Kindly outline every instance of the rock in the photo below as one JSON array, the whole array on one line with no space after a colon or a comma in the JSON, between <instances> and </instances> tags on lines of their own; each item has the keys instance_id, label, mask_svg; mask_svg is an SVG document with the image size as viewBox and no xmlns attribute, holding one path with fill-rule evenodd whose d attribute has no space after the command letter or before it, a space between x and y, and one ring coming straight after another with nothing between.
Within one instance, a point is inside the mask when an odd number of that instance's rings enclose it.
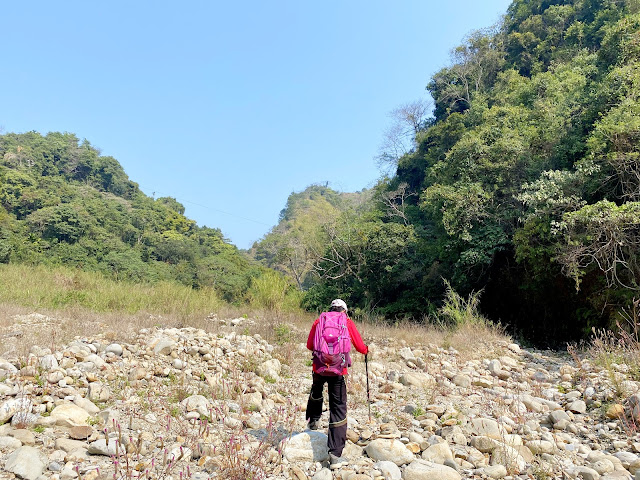
<instances>
[{"instance_id":1,"label":"rock","mask_svg":"<svg viewBox=\"0 0 640 480\"><path fill-rule=\"evenodd\" d=\"M90 401L95 402L107 402L111 396L111 392L109 387L100 382L93 382L89 384L87 397Z\"/></svg>"},{"instance_id":2,"label":"rock","mask_svg":"<svg viewBox=\"0 0 640 480\"><path fill-rule=\"evenodd\" d=\"M15 413L19 411L30 412L32 407L30 399L25 398L16 398L5 401L0 407L0 424L5 423L11 419Z\"/></svg>"},{"instance_id":3,"label":"rock","mask_svg":"<svg viewBox=\"0 0 640 480\"><path fill-rule=\"evenodd\" d=\"M57 450L61 450L65 452L69 453L75 450L82 449L86 449L88 445L84 442L76 440L72 440L64 438L58 438L55 442L55 447Z\"/></svg>"},{"instance_id":4,"label":"rock","mask_svg":"<svg viewBox=\"0 0 640 480\"><path fill-rule=\"evenodd\" d=\"M323 462L329 459L327 443L327 437L324 433L316 431L305 431L305 432L294 435L287 441L283 442L283 455L290 463L307 462Z\"/></svg>"},{"instance_id":5,"label":"rock","mask_svg":"<svg viewBox=\"0 0 640 480\"><path fill-rule=\"evenodd\" d=\"M405 468L403 478L405 480L461 480L461 475L454 469L447 466L435 464L424 460L419 459L414 461Z\"/></svg>"},{"instance_id":6,"label":"rock","mask_svg":"<svg viewBox=\"0 0 640 480\"><path fill-rule=\"evenodd\" d=\"M23 429L13 429L7 433L12 437L20 441L24 445L31 446L35 445L35 435L30 431Z\"/></svg>"},{"instance_id":7,"label":"rock","mask_svg":"<svg viewBox=\"0 0 640 480\"><path fill-rule=\"evenodd\" d=\"M45 355L40 359L39 364L42 369L46 371L49 371L59 367L58 362L54 355L48 354L49 355Z\"/></svg>"},{"instance_id":8,"label":"rock","mask_svg":"<svg viewBox=\"0 0 640 480\"><path fill-rule=\"evenodd\" d=\"M100 410L93 402L81 396L77 395L74 399L74 404L84 410L91 415L97 414Z\"/></svg>"},{"instance_id":9,"label":"rock","mask_svg":"<svg viewBox=\"0 0 640 480\"><path fill-rule=\"evenodd\" d=\"M501 444L495 439L484 436L480 436L478 437L472 437L470 441L470 445L474 448L478 450L483 453L489 453Z\"/></svg>"},{"instance_id":10,"label":"rock","mask_svg":"<svg viewBox=\"0 0 640 480\"><path fill-rule=\"evenodd\" d=\"M13 452L7 459L5 466L5 470L13 473L20 478L27 480L35 480L44 473L46 466L44 458L38 449L28 446L22 446Z\"/></svg>"},{"instance_id":11,"label":"rock","mask_svg":"<svg viewBox=\"0 0 640 480\"><path fill-rule=\"evenodd\" d=\"M377 461L390 461L394 463L398 466L412 462L415 458L414 454L401 442L395 439L385 439L379 438L369 443L365 449L365 451L369 457Z\"/></svg>"},{"instance_id":12,"label":"rock","mask_svg":"<svg viewBox=\"0 0 640 480\"><path fill-rule=\"evenodd\" d=\"M493 479L500 479L506 476L508 472L505 466L501 465L493 465L491 466L487 466L482 469L483 473L489 477Z\"/></svg>"},{"instance_id":13,"label":"rock","mask_svg":"<svg viewBox=\"0 0 640 480\"><path fill-rule=\"evenodd\" d=\"M243 395L243 401L249 410L256 411L262 411L262 394L259 392L256 392Z\"/></svg>"},{"instance_id":14,"label":"rock","mask_svg":"<svg viewBox=\"0 0 640 480\"><path fill-rule=\"evenodd\" d=\"M175 346L175 342L173 340L166 338L162 338L157 340L153 349L155 355L169 355Z\"/></svg>"},{"instance_id":15,"label":"rock","mask_svg":"<svg viewBox=\"0 0 640 480\"><path fill-rule=\"evenodd\" d=\"M209 417L211 413L210 410L210 405L208 399L202 395L193 395L184 399L180 404L188 412L192 412L194 411L203 416Z\"/></svg>"},{"instance_id":16,"label":"rock","mask_svg":"<svg viewBox=\"0 0 640 480\"><path fill-rule=\"evenodd\" d=\"M529 449L534 455L538 455L544 453L549 454L553 454L555 450L555 446L552 442L543 440L531 440L526 443L526 445Z\"/></svg>"},{"instance_id":17,"label":"rock","mask_svg":"<svg viewBox=\"0 0 640 480\"><path fill-rule=\"evenodd\" d=\"M117 443L115 439L110 439L108 445L104 438L103 438L90 443L87 449L89 454L95 455L112 456L116 455L117 453L116 449Z\"/></svg>"},{"instance_id":18,"label":"rock","mask_svg":"<svg viewBox=\"0 0 640 480\"><path fill-rule=\"evenodd\" d=\"M122 356L123 352L123 348L120 344L114 343L109 345L105 348L105 353L112 353L117 356Z\"/></svg>"},{"instance_id":19,"label":"rock","mask_svg":"<svg viewBox=\"0 0 640 480\"><path fill-rule=\"evenodd\" d=\"M87 411L73 404L61 404L53 409L50 416L54 419L56 425L66 427L71 427L83 425L86 425L86 422L90 415Z\"/></svg>"},{"instance_id":20,"label":"rock","mask_svg":"<svg viewBox=\"0 0 640 480\"><path fill-rule=\"evenodd\" d=\"M386 480L401 480L401 472L399 468L395 463L388 461L379 461L373 466L380 471Z\"/></svg>"},{"instance_id":21,"label":"rock","mask_svg":"<svg viewBox=\"0 0 640 480\"><path fill-rule=\"evenodd\" d=\"M570 422L571 420L567 413L565 411L561 410L554 410L549 413L549 420L551 424L555 425L561 422Z\"/></svg>"},{"instance_id":22,"label":"rock","mask_svg":"<svg viewBox=\"0 0 640 480\"><path fill-rule=\"evenodd\" d=\"M471 387L472 383L471 379L468 375L458 374L453 377L452 382L456 385L463 388L467 388Z\"/></svg>"},{"instance_id":23,"label":"rock","mask_svg":"<svg viewBox=\"0 0 640 480\"><path fill-rule=\"evenodd\" d=\"M588 467L580 466L575 469L577 476L583 480L600 480L600 475L596 471Z\"/></svg>"},{"instance_id":24,"label":"rock","mask_svg":"<svg viewBox=\"0 0 640 480\"><path fill-rule=\"evenodd\" d=\"M514 470L518 472L524 471L526 468L526 462L516 449L505 445L501 445L493 450L491 456L490 465L502 465L506 467L510 470Z\"/></svg>"},{"instance_id":25,"label":"rock","mask_svg":"<svg viewBox=\"0 0 640 480\"><path fill-rule=\"evenodd\" d=\"M22 442L18 439L11 436L0 436L0 450L6 450L4 449L13 450L17 449L22 446Z\"/></svg>"},{"instance_id":26,"label":"rock","mask_svg":"<svg viewBox=\"0 0 640 480\"><path fill-rule=\"evenodd\" d=\"M623 405L619 404L612 404L614 405L609 406L606 411L606 417L610 419L618 419L623 417L624 415L624 409Z\"/></svg>"},{"instance_id":27,"label":"rock","mask_svg":"<svg viewBox=\"0 0 640 480\"><path fill-rule=\"evenodd\" d=\"M577 400L568 405L567 410L568 410L575 413L583 414L585 413L587 408L585 402L581 400Z\"/></svg>"},{"instance_id":28,"label":"rock","mask_svg":"<svg viewBox=\"0 0 640 480\"><path fill-rule=\"evenodd\" d=\"M453 459L454 457L449 446L446 442L442 442L431 446L425 450L422 454L422 459L433 462L439 464L444 464L445 461L449 459Z\"/></svg>"},{"instance_id":29,"label":"rock","mask_svg":"<svg viewBox=\"0 0 640 480\"><path fill-rule=\"evenodd\" d=\"M402 385L415 387L420 388L427 387L433 383L433 378L427 374L414 372L410 372L404 374L400 376L399 381Z\"/></svg>"},{"instance_id":30,"label":"rock","mask_svg":"<svg viewBox=\"0 0 640 480\"><path fill-rule=\"evenodd\" d=\"M333 480L333 475L329 469L327 468L323 468L320 470L315 474L313 476L311 480Z\"/></svg>"},{"instance_id":31,"label":"rock","mask_svg":"<svg viewBox=\"0 0 640 480\"><path fill-rule=\"evenodd\" d=\"M275 359L271 359L266 361L259 365L256 369L256 373L262 377L270 377L275 380L278 380L281 370L281 364L279 360Z\"/></svg>"},{"instance_id":32,"label":"rock","mask_svg":"<svg viewBox=\"0 0 640 480\"><path fill-rule=\"evenodd\" d=\"M308 477L305 472L301 470L298 466L294 465L291 468L290 472L291 480L308 480Z\"/></svg>"},{"instance_id":33,"label":"rock","mask_svg":"<svg viewBox=\"0 0 640 480\"><path fill-rule=\"evenodd\" d=\"M83 440L89 437L95 430L90 426L75 426L77 427L72 427L69 431L70 438L77 440Z\"/></svg>"},{"instance_id":34,"label":"rock","mask_svg":"<svg viewBox=\"0 0 640 480\"><path fill-rule=\"evenodd\" d=\"M500 429L499 424L495 420L487 418L479 418L477 419L473 419L471 423L471 432L476 435L480 436L484 436L495 439L501 439L504 434L504 432Z\"/></svg>"}]
</instances>

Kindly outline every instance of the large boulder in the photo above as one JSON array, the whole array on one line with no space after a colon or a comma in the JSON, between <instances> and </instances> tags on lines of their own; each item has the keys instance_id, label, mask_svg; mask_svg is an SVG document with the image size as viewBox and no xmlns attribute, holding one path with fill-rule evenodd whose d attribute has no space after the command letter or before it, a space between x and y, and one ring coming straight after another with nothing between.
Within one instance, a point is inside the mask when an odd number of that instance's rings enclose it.
<instances>
[{"instance_id":1,"label":"large boulder","mask_svg":"<svg viewBox=\"0 0 640 480\"><path fill-rule=\"evenodd\" d=\"M87 420L90 415L85 409L73 404L61 404L54 408L51 413L50 417L55 420L55 425L66 427L73 427L83 425L87 425Z\"/></svg>"},{"instance_id":2,"label":"large boulder","mask_svg":"<svg viewBox=\"0 0 640 480\"><path fill-rule=\"evenodd\" d=\"M390 461L399 466L412 462L415 458L414 454L401 442L395 439L385 439L379 438L369 443L365 449L365 451L369 457L377 461Z\"/></svg>"},{"instance_id":3,"label":"large boulder","mask_svg":"<svg viewBox=\"0 0 640 480\"><path fill-rule=\"evenodd\" d=\"M419 459L414 461L404 469L403 480L461 480L461 475L453 468L443 465L436 464L423 460Z\"/></svg>"},{"instance_id":4,"label":"large boulder","mask_svg":"<svg viewBox=\"0 0 640 480\"><path fill-rule=\"evenodd\" d=\"M7 459L5 466L5 470L14 474L18 477L27 480L35 480L43 474L46 466L45 459L38 449L30 446L23 446L14 451Z\"/></svg>"},{"instance_id":5,"label":"large boulder","mask_svg":"<svg viewBox=\"0 0 640 480\"><path fill-rule=\"evenodd\" d=\"M322 462L328 460L329 457L327 443L328 438L324 433L315 431L305 431L305 432L294 435L289 439L283 442L283 455L290 463L303 462Z\"/></svg>"}]
</instances>

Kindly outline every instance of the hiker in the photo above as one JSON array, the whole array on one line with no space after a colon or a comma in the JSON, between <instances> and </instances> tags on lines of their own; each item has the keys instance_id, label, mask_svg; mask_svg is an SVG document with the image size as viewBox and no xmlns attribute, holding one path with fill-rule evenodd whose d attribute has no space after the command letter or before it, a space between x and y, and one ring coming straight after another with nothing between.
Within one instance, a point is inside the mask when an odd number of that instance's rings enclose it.
<instances>
[{"instance_id":1,"label":"hiker","mask_svg":"<svg viewBox=\"0 0 640 480\"><path fill-rule=\"evenodd\" d=\"M313 351L313 382L307 405L306 414L309 430L316 430L322 413L324 383L328 384L329 404L329 421L328 444L330 463L335 464L346 462L341 456L346 441L347 427L347 394L344 376L348 373L347 369L351 364L349 352L352 343L358 352L367 355L369 348L364 343L354 323L347 315L347 305L342 299L336 299L331 302L330 310L321 314L312 325L307 342L307 348Z\"/></svg>"}]
</instances>

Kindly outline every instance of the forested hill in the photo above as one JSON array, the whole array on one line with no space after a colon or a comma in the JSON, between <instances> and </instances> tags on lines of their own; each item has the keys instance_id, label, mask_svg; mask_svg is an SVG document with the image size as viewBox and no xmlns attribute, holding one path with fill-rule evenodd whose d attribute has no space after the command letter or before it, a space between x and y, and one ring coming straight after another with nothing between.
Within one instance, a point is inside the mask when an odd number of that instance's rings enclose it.
<instances>
[{"instance_id":1,"label":"forested hill","mask_svg":"<svg viewBox=\"0 0 640 480\"><path fill-rule=\"evenodd\" d=\"M446 278L459 293L482 290L481 308L489 317L538 342L552 343L582 336L594 326L612 325L621 318L618 313L629 307L640 286L640 4L637 0L514 0L498 27L471 33L453 53L452 63L424 83L435 101L432 117L418 119L411 109L400 110L415 132L412 149L401 156L387 151L383 158L395 163L395 174L378 184L365 211L345 210L333 224L341 227L319 229L320 244L308 249L317 253L312 278L306 280L308 304L320 305L338 292L350 305L394 317L418 317L436 310L443 297ZM294 239L307 245L313 234ZM285 246L281 264L291 263Z\"/></svg>"},{"instance_id":2,"label":"forested hill","mask_svg":"<svg viewBox=\"0 0 640 480\"><path fill-rule=\"evenodd\" d=\"M160 280L177 281L193 287L212 286L227 300L236 300L244 294L251 278L257 271L256 267L232 245L227 243L218 229L197 226L195 222L184 216L184 207L171 197L154 199L143 194L135 183L130 180L116 159L103 155L86 140L80 141L71 133L50 133L45 136L35 132L21 134L8 133L0 136L0 261L72 266L104 273L118 279L154 282Z\"/></svg>"}]
</instances>

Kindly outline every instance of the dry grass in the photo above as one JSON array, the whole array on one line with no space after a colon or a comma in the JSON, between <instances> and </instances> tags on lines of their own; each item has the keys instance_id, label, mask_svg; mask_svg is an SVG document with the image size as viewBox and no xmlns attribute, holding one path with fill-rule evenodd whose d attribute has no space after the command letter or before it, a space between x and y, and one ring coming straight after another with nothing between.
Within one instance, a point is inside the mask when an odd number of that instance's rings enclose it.
<instances>
[{"instance_id":1,"label":"dry grass","mask_svg":"<svg viewBox=\"0 0 640 480\"><path fill-rule=\"evenodd\" d=\"M417 347L429 345L445 348L453 348L459 352L462 358L476 357L480 354L489 354L494 350L496 345L511 341L501 326L488 323L484 324L464 324L456 328L449 328L426 323L421 324L410 322L404 322L391 325L379 323L373 324L364 324L358 327L366 341L370 339L377 343L402 346Z\"/></svg>"}]
</instances>

